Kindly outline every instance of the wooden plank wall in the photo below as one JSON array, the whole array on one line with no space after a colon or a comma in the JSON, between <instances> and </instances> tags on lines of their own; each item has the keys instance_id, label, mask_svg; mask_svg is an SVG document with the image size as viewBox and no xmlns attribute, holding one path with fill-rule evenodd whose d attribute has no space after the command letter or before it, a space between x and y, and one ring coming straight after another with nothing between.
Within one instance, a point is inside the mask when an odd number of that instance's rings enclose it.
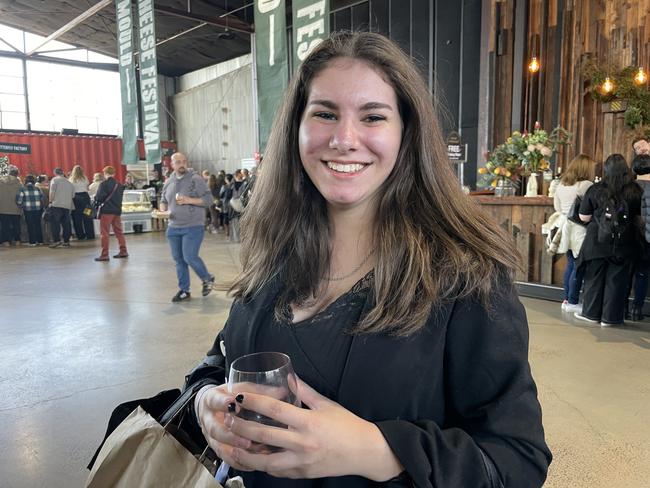
<instances>
[{"instance_id":1,"label":"wooden plank wall","mask_svg":"<svg viewBox=\"0 0 650 488\"><path fill-rule=\"evenodd\" d=\"M601 66L611 65L615 71L630 65L640 65L650 72L650 0L528 0L526 63L533 55L537 55L543 69L536 75L518 75L528 77L529 101L527 125L523 119L518 127L512 127L511 117L513 72L515 0L492 0L496 16L493 39L505 39L501 53L496 52L497 43L490 44L495 56L495 93L492 141L502 142L513 130L531 128L535 120L539 120L544 128L550 129L559 124L574 134L574 144L559 154L557 165L564 166L577 154L584 153L601 162L612 152L618 152L630 159L632 155L631 145L632 133L624 125L623 113L603 113L602 104L593 101L588 93L588 81L581 76L580 67L586 57L595 57ZM554 100L559 100L555 118L553 107ZM526 112L524 95L522 102L522 114Z\"/></svg>"}]
</instances>

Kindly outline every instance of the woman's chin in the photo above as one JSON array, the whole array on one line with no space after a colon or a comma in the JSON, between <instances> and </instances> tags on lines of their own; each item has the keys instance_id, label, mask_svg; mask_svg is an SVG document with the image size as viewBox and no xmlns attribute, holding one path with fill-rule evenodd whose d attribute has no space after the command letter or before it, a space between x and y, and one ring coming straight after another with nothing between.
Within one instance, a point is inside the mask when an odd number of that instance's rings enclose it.
<instances>
[{"instance_id":1,"label":"woman's chin","mask_svg":"<svg viewBox=\"0 0 650 488\"><path fill-rule=\"evenodd\" d=\"M365 200L361 197L357 196L342 196L338 196L329 198L325 198L329 207L338 210L348 210L357 208L365 204Z\"/></svg>"}]
</instances>

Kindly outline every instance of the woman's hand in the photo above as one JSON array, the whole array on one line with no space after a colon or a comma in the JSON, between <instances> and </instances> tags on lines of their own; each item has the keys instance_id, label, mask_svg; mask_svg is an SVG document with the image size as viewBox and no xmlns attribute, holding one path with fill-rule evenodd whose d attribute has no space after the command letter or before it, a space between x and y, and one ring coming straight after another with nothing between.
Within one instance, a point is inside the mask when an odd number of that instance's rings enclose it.
<instances>
[{"instance_id":1,"label":"woman's hand","mask_svg":"<svg viewBox=\"0 0 650 488\"><path fill-rule=\"evenodd\" d=\"M244 393L236 397L237 407L253 411L288 425L288 429L267 426L239 418L232 412L226 412L222 423L219 417L219 428L225 427L232 437L226 448L222 448L220 453L223 460L233 466L246 466L253 470L263 471L278 478L315 478L348 475L358 475L377 481L385 481L398 475L403 469L376 425L360 418L338 404L321 395L303 382L299 381L298 393L300 399L310 410L299 408L267 396L251 393ZM268 453L254 453L242 445L241 439L247 439L258 443L283 448L282 452ZM225 432L214 430L218 438L226 439ZM234 439L240 444L234 446Z\"/></svg>"},{"instance_id":2,"label":"woman's hand","mask_svg":"<svg viewBox=\"0 0 650 488\"><path fill-rule=\"evenodd\" d=\"M208 389L200 398L197 408L197 415L204 437L220 459L227 460L231 467L241 471L250 471L252 469L232 460L232 450L236 447L247 449L251 447L251 441L238 436L224 425L224 420L227 413L235 411L235 399L227 390L227 385L225 384Z\"/></svg>"}]
</instances>

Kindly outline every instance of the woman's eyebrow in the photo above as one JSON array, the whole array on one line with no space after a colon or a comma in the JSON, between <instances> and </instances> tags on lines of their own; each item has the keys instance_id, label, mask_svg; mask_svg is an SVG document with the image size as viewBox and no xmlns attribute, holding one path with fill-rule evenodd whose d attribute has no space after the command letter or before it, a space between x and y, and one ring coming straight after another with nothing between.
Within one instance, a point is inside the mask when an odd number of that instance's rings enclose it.
<instances>
[{"instance_id":1,"label":"woman's eyebrow","mask_svg":"<svg viewBox=\"0 0 650 488\"><path fill-rule=\"evenodd\" d=\"M323 99L317 99L315 100L311 100L308 105L319 105L332 109L337 109L338 105L335 103L329 100Z\"/></svg>"},{"instance_id":2,"label":"woman's eyebrow","mask_svg":"<svg viewBox=\"0 0 650 488\"><path fill-rule=\"evenodd\" d=\"M361 106L361 110L387 109L388 110L392 111L393 107L390 105L385 103L379 102L368 102Z\"/></svg>"},{"instance_id":3,"label":"woman's eyebrow","mask_svg":"<svg viewBox=\"0 0 650 488\"><path fill-rule=\"evenodd\" d=\"M380 102L368 102L360 106L359 110L369 110L384 109L388 110L393 111L393 107L388 104ZM309 102L309 105L320 105L330 109L338 109L338 105L330 100L320 99L316 99Z\"/></svg>"}]
</instances>

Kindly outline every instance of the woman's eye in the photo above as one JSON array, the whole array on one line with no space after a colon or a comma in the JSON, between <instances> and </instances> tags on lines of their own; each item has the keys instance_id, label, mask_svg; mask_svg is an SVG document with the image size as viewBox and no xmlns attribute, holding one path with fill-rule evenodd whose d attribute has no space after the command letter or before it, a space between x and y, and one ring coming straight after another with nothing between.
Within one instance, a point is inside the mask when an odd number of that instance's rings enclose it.
<instances>
[{"instance_id":1,"label":"woman's eye","mask_svg":"<svg viewBox=\"0 0 650 488\"><path fill-rule=\"evenodd\" d=\"M334 114L330 112L317 112L313 114L315 117L320 118L327 120L335 120L335 118L336 118Z\"/></svg>"},{"instance_id":2,"label":"woman's eye","mask_svg":"<svg viewBox=\"0 0 650 488\"><path fill-rule=\"evenodd\" d=\"M365 117L364 121L369 122L377 122L385 120L385 117L380 115L369 115Z\"/></svg>"}]
</instances>

